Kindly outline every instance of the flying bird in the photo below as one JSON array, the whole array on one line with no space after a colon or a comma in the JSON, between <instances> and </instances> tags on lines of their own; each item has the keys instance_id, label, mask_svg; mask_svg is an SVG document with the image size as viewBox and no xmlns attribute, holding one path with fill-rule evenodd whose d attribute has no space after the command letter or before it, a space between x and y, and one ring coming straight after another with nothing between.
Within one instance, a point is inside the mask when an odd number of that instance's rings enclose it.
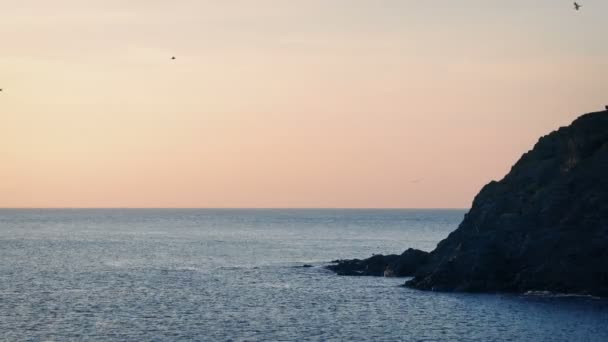
<instances>
[{"instance_id":1,"label":"flying bird","mask_svg":"<svg viewBox=\"0 0 608 342\"><path fill-rule=\"evenodd\" d=\"M176 57L174 56L170 59L172 60L176 60Z\"/></svg>"},{"instance_id":2,"label":"flying bird","mask_svg":"<svg viewBox=\"0 0 608 342\"><path fill-rule=\"evenodd\" d=\"M574 2L574 8L576 11L581 10L579 9L583 6L581 5L576 2Z\"/></svg>"}]
</instances>

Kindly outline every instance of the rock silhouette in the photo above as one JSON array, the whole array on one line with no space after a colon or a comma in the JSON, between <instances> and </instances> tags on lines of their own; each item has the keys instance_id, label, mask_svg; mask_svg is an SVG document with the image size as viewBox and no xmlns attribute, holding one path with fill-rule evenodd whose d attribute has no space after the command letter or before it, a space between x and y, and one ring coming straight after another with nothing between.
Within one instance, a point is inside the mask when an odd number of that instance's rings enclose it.
<instances>
[{"instance_id":1,"label":"rock silhouette","mask_svg":"<svg viewBox=\"0 0 608 342\"><path fill-rule=\"evenodd\" d=\"M541 138L531 151L525 153L502 180L488 183L475 198L471 209L457 229L453 232L419 263L412 265L409 258L408 271L396 274L402 276L414 275L413 279L406 282L406 286L423 290L481 292L518 292L537 291L608 296L608 110L581 116L570 125ZM353 264L343 260L332 268L341 274ZM371 265L371 258L358 263Z\"/></svg>"},{"instance_id":2,"label":"rock silhouette","mask_svg":"<svg viewBox=\"0 0 608 342\"><path fill-rule=\"evenodd\" d=\"M357 259L349 260L335 260L332 265L326 267L340 275L355 276L384 276L387 265L392 271L392 276L401 277L413 276L420 265L425 264L428 260L429 253L414 249L409 249L400 255L375 255L367 259L361 260Z\"/></svg>"}]
</instances>

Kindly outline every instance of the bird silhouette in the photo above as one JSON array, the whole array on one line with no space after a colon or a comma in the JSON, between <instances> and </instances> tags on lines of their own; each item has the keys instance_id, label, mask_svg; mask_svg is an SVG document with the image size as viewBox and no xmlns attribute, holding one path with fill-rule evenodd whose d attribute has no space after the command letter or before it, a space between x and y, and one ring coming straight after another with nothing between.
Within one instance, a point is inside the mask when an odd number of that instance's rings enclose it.
<instances>
[{"instance_id":1,"label":"bird silhouette","mask_svg":"<svg viewBox=\"0 0 608 342\"><path fill-rule=\"evenodd\" d=\"M574 2L574 8L576 11L581 10L579 9L583 6L581 5L576 2Z\"/></svg>"},{"instance_id":2,"label":"bird silhouette","mask_svg":"<svg viewBox=\"0 0 608 342\"><path fill-rule=\"evenodd\" d=\"M176 60L176 57L174 56L170 59L172 60Z\"/></svg>"}]
</instances>

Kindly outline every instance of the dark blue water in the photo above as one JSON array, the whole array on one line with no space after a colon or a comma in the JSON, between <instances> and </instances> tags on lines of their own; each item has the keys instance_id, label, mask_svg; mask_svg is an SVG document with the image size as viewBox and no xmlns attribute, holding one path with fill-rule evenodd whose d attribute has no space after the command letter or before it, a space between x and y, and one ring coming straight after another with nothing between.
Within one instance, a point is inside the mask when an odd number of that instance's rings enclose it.
<instances>
[{"instance_id":1,"label":"dark blue water","mask_svg":"<svg viewBox=\"0 0 608 342\"><path fill-rule=\"evenodd\" d=\"M196 340L220 341L291 340L305 341L350 340L387 341L608 341L608 303L604 300L547 296L479 295L422 292L400 287L404 279L339 277L320 267L324 262L339 258L368 256L374 253L399 253L407 247L429 250L457 226L465 212L458 210L21 210L0 210L0 340L60 341L83 340L151 341ZM306 263L317 266L312 268L294 267Z\"/></svg>"}]
</instances>

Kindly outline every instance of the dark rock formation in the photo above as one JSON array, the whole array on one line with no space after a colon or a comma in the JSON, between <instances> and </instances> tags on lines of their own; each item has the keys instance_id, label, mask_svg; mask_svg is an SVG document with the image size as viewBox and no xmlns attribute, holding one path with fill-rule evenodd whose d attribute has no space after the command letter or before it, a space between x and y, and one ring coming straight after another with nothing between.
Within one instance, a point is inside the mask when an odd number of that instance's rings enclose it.
<instances>
[{"instance_id":1,"label":"dark rock formation","mask_svg":"<svg viewBox=\"0 0 608 342\"><path fill-rule=\"evenodd\" d=\"M383 276L387 266L392 276L400 277L413 276L418 267L426 263L429 255L428 252L413 249L409 249L400 255L375 255L367 259L339 260L334 261L334 265L327 266L327 268L335 272L339 275L360 276Z\"/></svg>"},{"instance_id":2,"label":"dark rock formation","mask_svg":"<svg viewBox=\"0 0 608 342\"><path fill-rule=\"evenodd\" d=\"M471 209L457 229L438 245L419 265L410 267L409 271L414 271L414 279L407 281L406 286L425 290L484 292L512 292L543 291L608 296L608 111L583 115L571 124L541 138L531 151L523 155L502 180L488 183L475 198Z\"/></svg>"},{"instance_id":3,"label":"dark rock formation","mask_svg":"<svg viewBox=\"0 0 608 342\"><path fill-rule=\"evenodd\" d=\"M521 292L535 290L608 296L608 111L584 115L570 125L541 138L532 151L523 155L503 180L486 185L475 198L472 208L458 228L431 253L428 263L420 268L407 285L415 288L428 290L493 291Z\"/></svg>"}]
</instances>

